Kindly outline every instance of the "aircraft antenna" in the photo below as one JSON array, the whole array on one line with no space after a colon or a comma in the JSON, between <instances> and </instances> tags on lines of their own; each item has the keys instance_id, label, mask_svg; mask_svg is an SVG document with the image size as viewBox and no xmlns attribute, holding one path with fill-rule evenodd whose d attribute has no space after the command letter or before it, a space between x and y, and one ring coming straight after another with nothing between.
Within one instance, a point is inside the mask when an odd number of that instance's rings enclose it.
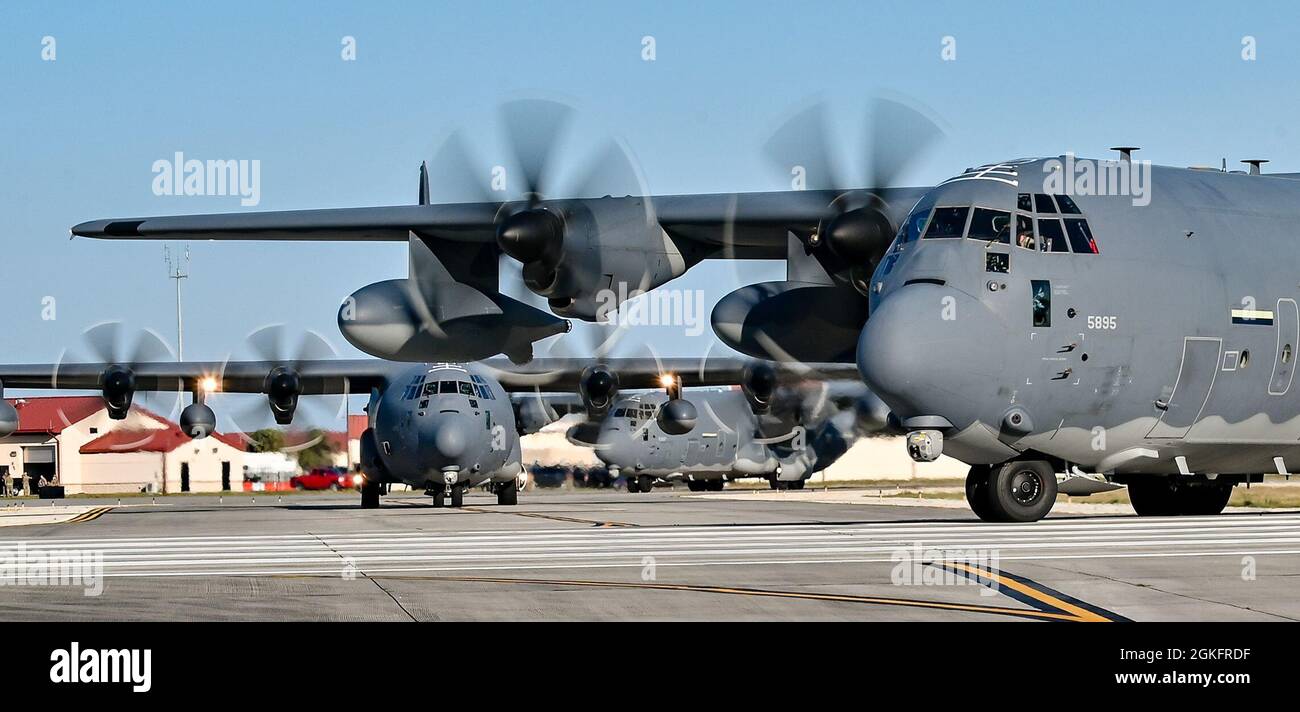
<instances>
[{"instance_id":1,"label":"aircraft antenna","mask_svg":"<svg viewBox=\"0 0 1300 712\"><path fill-rule=\"evenodd\" d=\"M181 289L181 280L189 277L188 271L191 260L189 246L185 248L183 255L174 257L169 246L164 246L164 256L169 278L175 280L176 286L177 351L177 361L183 361L183 323Z\"/></svg>"}]
</instances>

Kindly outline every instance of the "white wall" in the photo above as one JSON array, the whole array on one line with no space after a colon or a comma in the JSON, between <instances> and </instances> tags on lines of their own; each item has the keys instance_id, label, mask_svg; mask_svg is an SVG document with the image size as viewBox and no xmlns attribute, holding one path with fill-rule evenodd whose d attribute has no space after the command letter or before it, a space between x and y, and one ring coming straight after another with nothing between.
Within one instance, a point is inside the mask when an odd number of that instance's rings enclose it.
<instances>
[{"instance_id":1,"label":"white wall","mask_svg":"<svg viewBox=\"0 0 1300 712\"><path fill-rule=\"evenodd\" d=\"M245 453L215 438L208 438L188 442L165 454L164 461L165 493L181 493L181 464L189 463L190 492L221 492L221 462L230 461L230 486L233 491L242 490L244 458Z\"/></svg>"},{"instance_id":2,"label":"white wall","mask_svg":"<svg viewBox=\"0 0 1300 712\"><path fill-rule=\"evenodd\" d=\"M77 484L75 490L70 487L66 490L68 494L126 493L144 491L160 491L162 482L163 454L154 452L117 453L80 455L83 480Z\"/></svg>"}]
</instances>

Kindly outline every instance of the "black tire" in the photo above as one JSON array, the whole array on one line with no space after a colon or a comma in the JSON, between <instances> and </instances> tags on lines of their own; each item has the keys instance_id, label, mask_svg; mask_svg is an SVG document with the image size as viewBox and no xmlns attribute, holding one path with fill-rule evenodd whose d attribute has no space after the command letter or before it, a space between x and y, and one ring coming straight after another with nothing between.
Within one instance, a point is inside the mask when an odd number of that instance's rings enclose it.
<instances>
[{"instance_id":1,"label":"black tire","mask_svg":"<svg viewBox=\"0 0 1300 712\"><path fill-rule=\"evenodd\" d=\"M1233 486L1229 483L1190 483L1180 482L1172 476L1140 476L1128 484L1128 494L1135 512L1141 516L1217 515L1222 512L1231 496Z\"/></svg>"},{"instance_id":2,"label":"black tire","mask_svg":"<svg viewBox=\"0 0 1300 712\"><path fill-rule=\"evenodd\" d=\"M626 488L629 493L635 493L639 492L638 482L634 476L630 476L625 479L625 484Z\"/></svg>"},{"instance_id":3,"label":"black tire","mask_svg":"<svg viewBox=\"0 0 1300 712\"><path fill-rule=\"evenodd\" d=\"M790 489L790 482L777 479L774 482L774 489L780 491L784 491Z\"/></svg>"},{"instance_id":4,"label":"black tire","mask_svg":"<svg viewBox=\"0 0 1300 712\"><path fill-rule=\"evenodd\" d=\"M778 479L775 477L769 477L768 480L769 488L772 490L778 490Z\"/></svg>"},{"instance_id":5,"label":"black tire","mask_svg":"<svg viewBox=\"0 0 1300 712\"><path fill-rule=\"evenodd\" d=\"M789 483L789 490L803 490L805 486L805 480L800 480L798 481Z\"/></svg>"},{"instance_id":6,"label":"black tire","mask_svg":"<svg viewBox=\"0 0 1300 712\"><path fill-rule=\"evenodd\" d=\"M692 492L700 492L708 490L708 483L703 481L689 480L687 482L688 490Z\"/></svg>"},{"instance_id":7,"label":"black tire","mask_svg":"<svg viewBox=\"0 0 1300 712\"><path fill-rule=\"evenodd\" d=\"M988 499L993 520L1007 522L1031 522L1040 520L1048 514L1055 502L1057 491L1056 475L1052 467L1044 461L1010 461L991 470L988 484L989 488Z\"/></svg>"},{"instance_id":8,"label":"black tire","mask_svg":"<svg viewBox=\"0 0 1300 712\"><path fill-rule=\"evenodd\" d=\"M436 508L440 508L444 506L444 496L440 489L439 491L432 495L433 499L432 507Z\"/></svg>"},{"instance_id":9,"label":"black tire","mask_svg":"<svg viewBox=\"0 0 1300 712\"><path fill-rule=\"evenodd\" d=\"M463 506L464 488L456 486L452 488L451 501L451 507L456 508L460 508Z\"/></svg>"},{"instance_id":10,"label":"black tire","mask_svg":"<svg viewBox=\"0 0 1300 712\"><path fill-rule=\"evenodd\" d=\"M1233 490L1233 485L1225 483L1210 483L1205 485L1187 488L1187 498L1182 507L1182 514L1189 515L1219 515L1227 505Z\"/></svg>"},{"instance_id":11,"label":"black tire","mask_svg":"<svg viewBox=\"0 0 1300 712\"><path fill-rule=\"evenodd\" d=\"M497 486L497 505L513 506L518 504L518 490L514 481Z\"/></svg>"},{"instance_id":12,"label":"black tire","mask_svg":"<svg viewBox=\"0 0 1300 712\"><path fill-rule=\"evenodd\" d=\"M991 467L987 465L975 465L970 468L965 483L965 493L968 504L976 516L983 521L996 521L989 497L989 480L991 473Z\"/></svg>"},{"instance_id":13,"label":"black tire","mask_svg":"<svg viewBox=\"0 0 1300 712\"><path fill-rule=\"evenodd\" d=\"M1172 516L1178 513L1177 499L1172 478L1160 476L1139 476L1127 483L1127 492L1134 511L1140 516Z\"/></svg>"},{"instance_id":14,"label":"black tire","mask_svg":"<svg viewBox=\"0 0 1300 712\"><path fill-rule=\"evenodd\" d=\"M645 493L651 492L654 486L655 478L650 475L639 475L637 478L638 491Z\"/></svg>"},{"instance_id":15,"label":"black tire","mask_svg":"<svg viewBox=\"0 0 1300 712\"><path fill-rule=\"evenodd\" d=\"M380 483L371 480L367 478L363 482L360 488L361 492L361 508L366 509L372 509L379 508L380 502Z\"/></svg>"},{"instance_id":16,"label":"black tire","mask_svg":"<svg viewBox=\"0 0 1300 712\"><path fill-rule=\"evenodd\" d=\"M709 481L707 489L711 491L719 492L724 490L725 484L725 480L720 478L718 479Z\"/></svg>"}]
</instances>

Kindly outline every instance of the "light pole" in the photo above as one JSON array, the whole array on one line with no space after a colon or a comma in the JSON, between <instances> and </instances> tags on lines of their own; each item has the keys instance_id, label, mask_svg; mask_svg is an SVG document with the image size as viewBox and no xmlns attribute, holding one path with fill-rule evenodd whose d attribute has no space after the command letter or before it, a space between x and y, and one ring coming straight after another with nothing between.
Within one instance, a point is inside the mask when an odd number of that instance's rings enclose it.
<instances>
[{"instance_id":1,"label":"light pole","mask_svg":"<svg viewBox=\"0 0 1300 712\"><path fill-rule=\"evenodd\" d=\"M164 246L164 253L169 278L175 280L176 284L177 349L177 361L183 361L183 323L181 293L181 280L189 277L188 270L190 262L190 249L186 246L183 256L174 260L169 246Z\"/></svg>"}]
</instances>

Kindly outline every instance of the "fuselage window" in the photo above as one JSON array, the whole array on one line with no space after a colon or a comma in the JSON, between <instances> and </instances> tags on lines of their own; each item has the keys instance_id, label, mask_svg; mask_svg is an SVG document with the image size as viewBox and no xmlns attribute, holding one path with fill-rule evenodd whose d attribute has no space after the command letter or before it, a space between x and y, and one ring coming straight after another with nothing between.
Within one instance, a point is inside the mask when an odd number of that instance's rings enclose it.
<instances>
[{"instance_id":1,"label":"fuselage window","mask_svg":"<svg viewBox=\"0 0 1300 712\"><path fill-rule=\"evenodd\" d=\"M968 237L990 243L1010 244L1010 223L1011 217L1009 212L976 207L974 208L969 230Z\"/></svg>"},{"instance_id":2,"label":"fuselage window","mask_svg":"<svg viewBox=\"0 0 1300 712\"><path fill-rule=\"evenodd\" d=\"M1042 251L1047 252L1069 252L1064 233L1059 219L1039 219L1037 227Z\"/></svg>"},{"instance_id":3,"label":"fuselage window","mask_svg":"<svg viewBox=\"0 0 1300 712\"><path fill-rule=\"evenodd\" d=\"M1045 194L1034 194L1034 200L1036 207L1036 212L1043 214L1054 214L1058 212L1052 201L1051 197Z\"/></svg>"},{"instance_id":4,"label":"fuselage window","mask_svg":"<svg viewBox=\"0 0 1300 712\"><path fill-rule=\"evenodd\" d=\"M1033 209L1030 194L1023 193L1018 194L1017 209L1028 212L1032 212Z\"/></svg>"},{"instance_id":5,"label":"fuselage window","mask_svg":"<svg viewBox=\"0 0 1300 712\"><path fill-rule=\"evenodd\" d=\"M941 207L935 209L933 217L925 233L925 238L960 238L965 230L968 215L970 211L970 207Z\"/></svg>"},{"instance_id":6,"label":"fuselage window","mask_svg":"<svg viewBox=\"0 0 1300 712\"><path fill-rule=\"evenodd\" d=\"M1033 327L1051 327L1051 290L1050 281L1044 280L1031 280L1032 309Z\"/></svg>"},{"instance_id":7,"label":"fuselage window","mask_svg":"<svg viewBox=\"0 0 1300 712\"><path fill-rule=\"evenodd\" d=\"M1085 254L1097 254L1099 251L1086 221L1078 218L1064 220L1071 246L1074 252Z\"/></svg>"},{"instance_id":8,"label":"fuselage window","mask_svg":"<svg viewBox=\"0 0 1300 712\"><path fill-rule=\"evenodd\" d=\"M1033 250L1036 249L1036 243L1033 228L1032 220L1029 216L1021 214L1017 214L1016 245L1022 248Z\"/></svg>"},{"instance_id":9,"label":"fuselage window","mask_svg":"<svg viewBox=\"0 0 1300 712\"><path fill-rule=\"evenodd\" d=\"M1070 214L1080 214L1081 211L1070 197L1065 195L1055 195L1055 201L1059 204L1061 213Z\"/></svg>"}]
</instances>

